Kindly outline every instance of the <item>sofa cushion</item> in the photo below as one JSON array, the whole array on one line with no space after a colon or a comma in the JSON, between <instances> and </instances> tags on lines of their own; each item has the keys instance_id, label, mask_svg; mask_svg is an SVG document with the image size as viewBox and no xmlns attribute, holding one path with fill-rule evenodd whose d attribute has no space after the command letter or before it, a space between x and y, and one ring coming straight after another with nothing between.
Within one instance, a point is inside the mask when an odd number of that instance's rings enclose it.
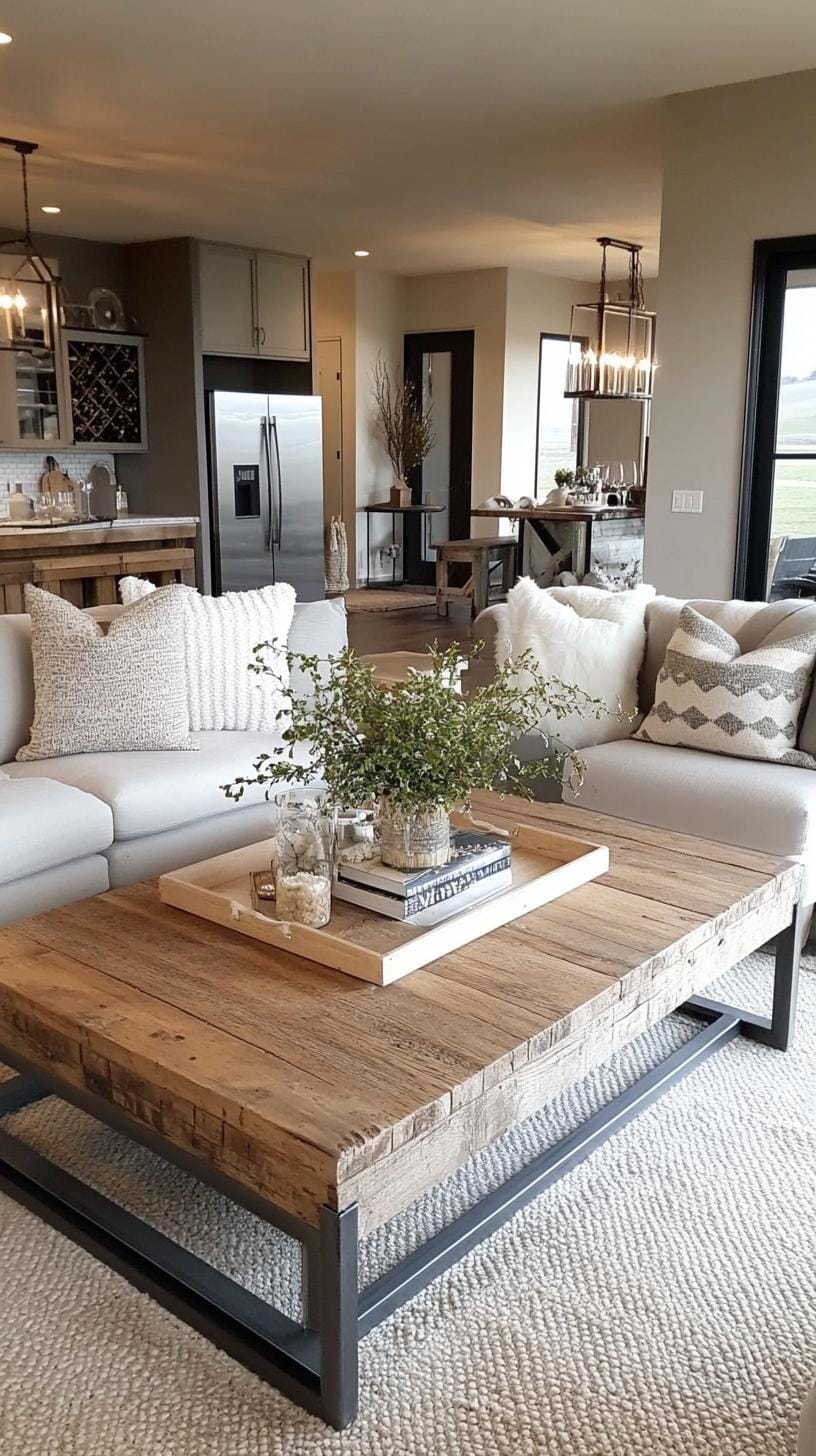
<instances>
[{"instance_id":1,"label":"sofa cushion","mask_svg":"<svg viewBox=\"0 0 816 1456\"><path fill-rule=\"evenodd\" d=\"M289 673L284 654L294 613L295 591L288 583L281 583L244 591L226 592L217 597L200 594L193 586L180 586L184 610L184 636L190 731L276 731L278 712L285 706L281 685L288 685ZM159 590L150 580L127 575L118 582L122 604L130 606ZM272 672L259 674L250 671L255 648L263 643L269 644L263 660Z\"/></svg>"},{"instance_id":2,"label":"sofa cushion","mask_svg":"<svg viewBox=\"0 0 816 1456\"><path fill-rule=\"evenodd\" d=\"M598 713L580 711L558 718L554 712L545 712L538 725L544 734L558 737L575 749L629 736L637 706L638 677L645 646L644 610L654 590L647 586L631 592L614 593L581 587L543 591L531 578L522 578L509 592L496 637L496 661L501 664L529 649L541 671L607 705ZM528 673L518 673L523 686L530 682Z\"/></svg>"},{"instance_id":3,"label":"sofa cushion","mask_svg":"<svg viewBox=\"0 0 816 1456\"><path fill-rule=\"evenodd\" d=\"M769 645L802 633L816 631L816 603L808 599L779 601L771 604L735 600L692 600L688 602L697 612L713 621L736 639L743 654L752 651L762 645ZM647 636L645 654L639 680L639 705L642 712L647 713L654 704L657 678L664 661L669 641L678 625L681 611L686 601L658 595L647 606L645 615ZM803 717L799 737L799 748L816 756L816 706L811 698Z\"/></svg>"},{"instance_id":4,"label":"sofa cushion","mask_svg":"<svg viewBox=\"0 0 816 1456\"><path fill-rule=\"evenodd\" d=\"M816 769L816 759L796 748L800 716L813 679L816 632L807 632L742 653L735 637L687 604L681 611L678 628L671 637L657 682L655 703L635 736L648 742Z\"/></svg>"},{"instance_id":5,"label":"sofa cushion","mask_svg":"<svg viewBox=\"0 0 816 1456\"><path fill-rule=\"evenodd\" d=\"M34 713L34 686L30 619L27 614L0 615L0 729L0 762L13 758L17 751L28 739Z\"/></svg>"},{"instance_id":6,"label":"sofa cushion","mask_svg":"<svg viewBox=\"0 0 816 1456\"><path fill-rule=\"evenodd\" d=\"M257 733L198 733L199 753L182 755L173 751L82 754L30 764L15 763L2 766L14 779L30 775L45 775L95 796L112 810L115 839L120 840L162 832L224 812L234 812L238 806L224 796L220 786L236 777L251 775L253 759L279 742L273 735ZM264 801L263 788L248 789L241 802L245 805Z\"/></svg>"},{"instance_id":7,"label":"sofa cushion","mask_svg":"<svg viewBox=\"0 0 816 1456\"><path fill-rule=\"evenodd\" d=\"M68 754L144 750L185 750L197 747L189 737L184 652L184 587L173 585L163 588L112 623L107 633L72 603L27 583L24 596L31 617L35 691L35 710L29 743L17 751L21 761L46 760Z\"/></svg>"},{"instance_id":8,"label":"sofa cushion","mask_svg":"<svg viewBox=\"0 0 816 1456\"><path fill-rule=\"evenodd\" d=\"M816 852L816 774L787 765L754 762L631 740L586 749L581 753L586 765L585 783L577 793L564 786L563 799L584 809L642 822L665 829L788 857Z\"/></svg>"},{"instance_id":9,"label":"sofa cushion","mask_svg":"<svg viewBox=\"0 0 816 1456\"><path fill-rule=\"evenodd\" d=\"M42 767L30 765L31 776L0 778L0 883L10 882L107 849L113 841L113 821L111 809L101 800L74 787L42 777ZM23 766L14 765L14 771Z\"/></svg>"}]
</instances>

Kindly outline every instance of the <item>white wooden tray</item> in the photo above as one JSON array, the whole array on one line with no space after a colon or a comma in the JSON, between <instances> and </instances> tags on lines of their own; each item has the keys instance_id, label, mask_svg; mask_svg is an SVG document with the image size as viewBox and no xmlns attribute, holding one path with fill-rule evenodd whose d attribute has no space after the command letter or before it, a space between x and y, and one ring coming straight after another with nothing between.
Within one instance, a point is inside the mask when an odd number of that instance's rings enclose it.
<instances>
[{"instance_id":1,"label":"white wooden tray","mask_svg":"<svg viewBox=\"0 0 816 1456\"><path fill-rule=\"evenodd\" d=\"M383 986L518 918L604 873L609 867L609 849L535 827L519 826L508 836L512 845L512 883L507 889L429 929L411 926L357 906L333 899L331 922L322 930L277 920L252 909L249 881L250 872L270 866L272 841L258 843L161 876L158 889L162 901L265 943ZM461 820L463 827L472 827L471 821Z\"/></svg>"}]
</instances>

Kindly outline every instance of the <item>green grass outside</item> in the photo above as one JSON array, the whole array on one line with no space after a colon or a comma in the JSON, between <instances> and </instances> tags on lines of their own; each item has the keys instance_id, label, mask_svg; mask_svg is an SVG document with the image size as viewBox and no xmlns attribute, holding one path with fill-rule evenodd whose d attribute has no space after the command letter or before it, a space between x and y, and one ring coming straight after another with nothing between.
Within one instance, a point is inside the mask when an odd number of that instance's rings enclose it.
<instances>
[{"instance_id":1,"label":"green grass outside","mask_svg":"<svg viewBox=\"0 0 816 1456\"><path fill-rule=\"evenodd\" d=\"M803 536L816 536L816 472L813 474L813 486L786 484L777 475L772 518L772 535ZM810 464L816 467L816 462L797 462L799 480L805 478L803 466Z\"/></svg>"}]
</instances>

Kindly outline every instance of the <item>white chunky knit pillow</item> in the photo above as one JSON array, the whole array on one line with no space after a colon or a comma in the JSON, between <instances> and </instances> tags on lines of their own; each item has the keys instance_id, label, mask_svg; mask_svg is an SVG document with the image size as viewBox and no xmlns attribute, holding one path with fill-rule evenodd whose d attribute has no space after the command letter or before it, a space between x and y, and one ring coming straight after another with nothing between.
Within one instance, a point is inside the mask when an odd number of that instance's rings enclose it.
<instances>
[{"instance_id":1,"label":"white chunky knit pillow","mask_svg":"<svg viewBox=\"0 0 816 1456\"><path fill-rule=\"evenodd\" d=\"M290 585L283 583L249 591L227 593L219 597L202 596L192 587L182 587L185 612L185 645L190 726L193 731L245 731L274 732L277 726L276 717L284 701L278 684L272 677L249 672L255 646L265 641L279 644L278 652L266 654L266 661L275 667L276 677L288 685L288 671L284 654L294 612L296 593ZM118 583L122 604L129 606L156 590L151 582L135 577L125 577Z\"/></svg>"}]
</instances>

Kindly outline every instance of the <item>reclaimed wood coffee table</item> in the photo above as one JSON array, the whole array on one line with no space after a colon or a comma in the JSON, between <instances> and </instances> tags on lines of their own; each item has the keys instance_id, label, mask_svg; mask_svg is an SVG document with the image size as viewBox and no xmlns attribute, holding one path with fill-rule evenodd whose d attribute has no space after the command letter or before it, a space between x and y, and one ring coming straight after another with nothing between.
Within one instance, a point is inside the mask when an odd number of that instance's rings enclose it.
<instances>
[{"instance_id":1,"label":"reclaimed wood coffee table","mask_svg":"<svg viewBox=\"0 0 816 1456\"><path fill-rule=\"evenodd\" d=\"M7 1132L0 1129L0 1188L51 1222L286 1394L340 1429L357 1413L357 1341L711 1053L741 1033L784 1051L793 1032L799 947L799 868L759 855L561 806L528 805L480 796L476 811L505 827L525 818L609 844L612 868L604 877L384 989L252 942L160 903L153 885L118 890L0 931L0 1060L19 1074L0 1086L0 1115L53 1093L152 1148L296 1238L303 1249L302 1319L287 1318ZM367 1288L358 1290L357 1242L634 1037L681 1005L703 1020L703 1028L650 1073ZM769 1019L698 998L707 983L775 935L776 965Z\"/></svg>"}]
</instances>

